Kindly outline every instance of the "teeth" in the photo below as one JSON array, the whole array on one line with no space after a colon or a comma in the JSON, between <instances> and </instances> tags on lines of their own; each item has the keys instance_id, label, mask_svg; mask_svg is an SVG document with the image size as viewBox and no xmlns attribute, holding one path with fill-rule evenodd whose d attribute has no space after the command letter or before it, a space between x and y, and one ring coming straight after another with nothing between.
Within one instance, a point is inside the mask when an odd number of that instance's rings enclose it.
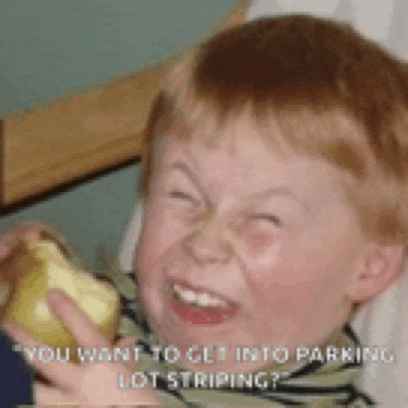
<instances>
[{"instance_id":1,"label":"teeth","mask_svg":"<svg viewBox=\"0 0 408 408\"><path fill-rule=\"evenodd\" d=\"M215 298L210 296L209 295L204 293L204 294L199 295L198 299L198 303L202 306L210 306L217 307L215 306L227 307L227 303L220 299Z\"/></svg>"},{"instance_id":2,"label":"teeth","mask_svg":"<svg viewBox=\"0 0 408 408\"><path fill-rule=\"evenodd\" d=\"M212 296L206 293L199 294L190 290L183 289L180 285L174 284L173 286L174 290L180 297L184 302L194 304L199 304L200 306L221 307L227 308L228 304L224 301Z\"/></svg>"},{"instance_id":3,"label":"teeth","mask_svg":"<svg viewBox=\"0 0 408 408\"><path fill-rule=\"evenodd\" d=\"M195 293L191 291L187 290L184 292L180 292L180 296L181 294L183 299L184 300L188 302L192 302L196 301L196 297L197 297Z\"/></svg>"}]
</instances>

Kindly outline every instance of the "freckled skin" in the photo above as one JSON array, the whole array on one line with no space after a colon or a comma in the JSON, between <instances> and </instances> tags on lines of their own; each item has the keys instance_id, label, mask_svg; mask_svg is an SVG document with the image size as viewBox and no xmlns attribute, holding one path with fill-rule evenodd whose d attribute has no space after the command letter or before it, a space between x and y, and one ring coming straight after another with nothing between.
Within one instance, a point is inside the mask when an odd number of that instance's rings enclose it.
<instances>
[{"instance_id":1,"label":"freckled skin","mask_svg":"<svg viewBox=\"0 0 408 408\"><path fill-rule=\"evenodd\" d=\"M144 300L153 329L167 342L184 351L192 345L228 345L230 350L243 345L284 345L292 350L297 346L322 344L332 335L338 333L350 313L352 301L351 287L356 273L362 270L364 263L363 254L367 243L360 229L357 217L346 198L339 174L325 162L303 155L283 160L257 133L250 121L245 116L231 134L224 134L216 148L208 148L203 134L196 133L188 143L170 139L162 140L157 151L151 194L146 205L145 219L139 246L138 267ZM210 290L238 303L241 307L233 319L216 326L199 326L180 321L173 311L167 282L172 279L182 280L196 287ZM259 370L265 364L261 362L244 365L235 363L231 353L227 353L227 362L208 366L184 362L188 370L226 371ZM230 148L231 136L235 137L233 153Z\"/></svg>"}]
</instances>

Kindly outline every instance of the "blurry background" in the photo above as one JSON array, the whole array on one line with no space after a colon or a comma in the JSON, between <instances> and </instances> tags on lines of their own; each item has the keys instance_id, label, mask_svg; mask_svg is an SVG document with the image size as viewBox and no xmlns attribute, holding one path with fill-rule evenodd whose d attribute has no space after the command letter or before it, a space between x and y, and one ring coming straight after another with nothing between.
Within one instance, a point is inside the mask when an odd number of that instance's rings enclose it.
<instances>
[{"instance_id":1,"label":"blurry background","mask_svg":"<svg viewBox=\"0 0 408 408\"><path fill-rule=\"evenodd\" d=\"M186 43L190 42L215 21L219 14L234 6L234 0L51 0L2 0L0 8L0 115L17 108L29 108L31 103L48 101L49 97L58 96L63 90L82 89L85 84L99 84L106 78L113 78L116 73L120 74L150 63L176 51ZM79 249L87 267L103 267L97 259L101 254L115 256L134 206L141 165L136 164L85 183L33 205L19 209L0 218L0 229L5 230L17 222L36 220L51 223L63 232L75 248Z\"/></svg>"}]
</instances>

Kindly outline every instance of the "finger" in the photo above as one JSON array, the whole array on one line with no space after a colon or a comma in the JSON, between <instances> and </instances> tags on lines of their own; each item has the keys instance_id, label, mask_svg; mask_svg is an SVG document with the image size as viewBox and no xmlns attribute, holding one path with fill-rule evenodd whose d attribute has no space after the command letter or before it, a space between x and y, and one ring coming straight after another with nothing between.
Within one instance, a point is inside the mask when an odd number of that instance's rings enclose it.
<instances>
[{"instance_id":1,"label":"finger","mask_svg":"<svg viewBox=\"0 0 408 408\"><path fill-rule=\"evenodd\" d=\"M0 259L6 258L10 251L13 245L13 236L12 232L8 232L4 234L3 234L0 239Z\"/></svg>"},{"instance_id":2,"label":"finger","mask_svg":"<svg viewBox=\"0 0 408 408\"><path fill-rule=\"evenodd\" d=\"M32 338L21 325L8 323L2 326L11 336L19 344L22 348L26 347L32 350L36 347L36 354L35 352L32 359L28 352L25 353L28 363L48 379L62 389L72 388L73 385L78 377L78 370L81 370L81 367L70 362L62 363L55 360L49 362L39 361L39 350L45 346L44 344ZM46 353L44 360L48 357Z\"/></svg>"},{"instance_id":3,"label":"finger","mask_svg":"<svg viewBox=\"0 0 408 408\"><path fill-rule=\"evenodd\" d=\"M51 225L46 223L40 222L25 222L20 224L10 232L14 235L16 241L23 241L28 244L34 241L38 241L42 240L51 241L55 243L67 259L72 259L72 254L63 235L56 229Z\"/></svg>"},{"instance_id":4,"label":"finger","mask_svg":"<svg viewBox=\"0 0 408 408\"><path fill-rule=\"evenodd\" d=\"M28 243L33 242L31 241L36 241L41 239L41 232L40 230L30 229L25 231L21 237L21 239Z\"/></svg>"},{"instance_id":5,"label":"finger","mask_svg":"<svg viewBox=\"0 0 408 408\"><path fill-rule=\"evenodd\" d=\"M68 329L81 347L110 347L111 343L107 340L97 326L80 308L77 303L64 292L58 289L49 289L48 294L47 301L52 309L66 325Z\"/></svg>"},{"instance_id":6,"label":"finger","mask_svg":"<svg viewBox=\"0 0 408 408\"><path fill-rule=\"evenodd\" d=\"M10 252L17 244L19 242L23 241L27 243L41 239L41 229L32 227L25 226L27 227L18 227L2 235L0 239L0 259L6 258Z\"/></svg>"},{"instance_id":7,"label":"finger","mask_svg":"<svg viewBox=\"0 0 408 408\"><path fill-rule=\"evenodd\" d=\"M115 343L115 347L127 347L135 345L138 339L138 337L136 336L128 336L126 337L121 338Z\"/></svg>"},{"instance_id":8,"label":"finger","mask_svg":"<svg viewBox=\"0 0 408 408\"><path fill-rule=\"evenodd\" d=\"M41 228L35 224L33 223L26 223L12 230L13 240L15 242L17 242L21 240L27 243L38 240L41 238Z\"/></svg>"}]
</instances>

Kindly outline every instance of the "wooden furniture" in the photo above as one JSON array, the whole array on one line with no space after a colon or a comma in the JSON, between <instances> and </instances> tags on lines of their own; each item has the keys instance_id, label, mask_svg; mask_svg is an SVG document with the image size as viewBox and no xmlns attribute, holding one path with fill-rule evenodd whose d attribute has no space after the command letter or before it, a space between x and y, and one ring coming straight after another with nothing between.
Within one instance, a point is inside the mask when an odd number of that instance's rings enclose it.
<instances>
[{"instance_id":1,"label":"wooden furniture","mask_svg":"<svg viewBox=\"0 0 408 408\"><path fill-rule=\"evenodd\" d=\"M182 55L178 54L120 79L114 79L111 83L72 95L37 110L31 109L23 114L3 116L3 133L1 137L1 179L2 185L1 204L3 213L75 184L85 179L90 178L101 172L106 172L140 160L141 141L151 104L154 99L167 72ZM204 38L218 30L243 22L250 0L239 0L232 11L223 16L221 22L216 28L205 33Z\"/></svg>"}]
</instances>

